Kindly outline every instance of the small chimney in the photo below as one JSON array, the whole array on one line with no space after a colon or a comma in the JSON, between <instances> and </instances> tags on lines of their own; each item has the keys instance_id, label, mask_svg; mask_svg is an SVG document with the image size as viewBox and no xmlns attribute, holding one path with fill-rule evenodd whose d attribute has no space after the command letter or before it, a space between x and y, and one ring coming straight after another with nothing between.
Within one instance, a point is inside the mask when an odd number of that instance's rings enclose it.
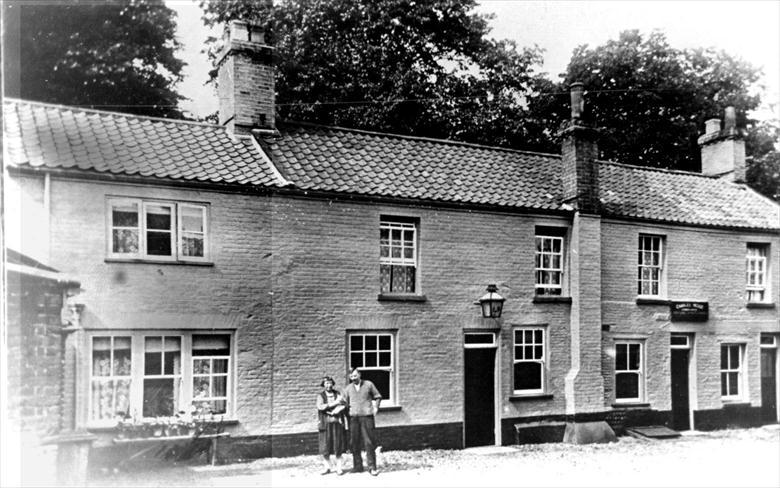
<instances>
[{"instance_id":1,"label":"small chimney","mask_svg":"<svg viewBox=\"0 0 780 488\"><path fill-rule=\"evenodd\" d=\"M741 183L745 181L746 166L745 159L745 143L742 133L736 126L736 114L735 107L726 107L723 128L719 119L710 119L705 122L705 134L699 137L698 142L701 148L702 173L711 176L719 176L734 182Z\"/></svg>"},{"instance_id":2,"label":"small chimney","mask_svg":"<svg viewBox=\"0 0 780 488\"><path fill-rule=\"evenodd\" d=\"M271 132L275 131L275 71L273 65L273 48L265 44L265 36L261 27L252 23L241 21L231 21L225 30L223 50L216 62L219 103L219 123L227 127L232 133L247 134L252 131Z\"/></svg>"},{"instance_id":3,"label":"small chimney","mask_svg":"<svg viewBox=\"0 0 780 488\"><path fill-rule=\"evenodd\" d=\"M584 119L585 109L583 93L584 87L582 83L577 82L570 85L571 111L571 120L565 123L559 134L562 138L562 178L564 202L573 204L577 210L587 213L599 213L599 169L596 160L598 156L597 133Z\"/></svg>"}]
</instances>

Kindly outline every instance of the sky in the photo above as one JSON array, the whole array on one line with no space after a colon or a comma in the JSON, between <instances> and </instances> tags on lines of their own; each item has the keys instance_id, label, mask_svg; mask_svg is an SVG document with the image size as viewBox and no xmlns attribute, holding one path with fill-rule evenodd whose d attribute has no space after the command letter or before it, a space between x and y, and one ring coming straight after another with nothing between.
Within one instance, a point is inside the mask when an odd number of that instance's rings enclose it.
<instances>
[{"instance_id":1,"label":"sky","mask_svg":"<svg viewBox=\"0 0 780 488\"><path fill-rule=\"evenodd\" d=\"M663 31L672 46L678 48L714 47L739 57L764 70L764 75L760 83L766 87L762 94L763 106L751 115L760 119L780 119L780 0L750 1L660 1L564 1L484 0L477 9L478 13L494 14L491 36L500 39L514 39L520 47L537 45L545 50L543 70L554 80L565 70L574 48L584 43L595 47L617 37L622 30L635 29L647 34L655 29ZM183 108L201 117L217 111L217 100L212 85L205 85L210 65L202 49L207 35L221 35L222 28L210 32L201 21L201 11L195 0L165 0L178 13L178 38L185 45L179 56L188 64L178 91L191 100L182 103Z\"/></svg>"}]
</instances>

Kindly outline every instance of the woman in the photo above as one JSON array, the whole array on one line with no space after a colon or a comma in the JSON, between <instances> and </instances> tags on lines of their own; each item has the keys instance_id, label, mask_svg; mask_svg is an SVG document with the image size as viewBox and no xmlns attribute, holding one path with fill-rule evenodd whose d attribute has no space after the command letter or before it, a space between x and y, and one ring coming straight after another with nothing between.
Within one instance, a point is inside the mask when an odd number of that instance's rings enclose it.
<instances>
[{"instance_id":1,"label":"woman","mask_svg":"<svg viewBox=\"0 0 780 488\"><path fill-rule=\"evenodd\" d=\"M332 469L330 458L331 453L336 456L336 471L339 476L343 474L342 454L345 449L346 438L345 429L346 422L345 415L345 404L339 391L334 388L335 383L332 377L324 376L321 385L324 389L317 397L319 446L319 451L323 458L323 475L330 473Z\"/></svg>"}]
</instances>

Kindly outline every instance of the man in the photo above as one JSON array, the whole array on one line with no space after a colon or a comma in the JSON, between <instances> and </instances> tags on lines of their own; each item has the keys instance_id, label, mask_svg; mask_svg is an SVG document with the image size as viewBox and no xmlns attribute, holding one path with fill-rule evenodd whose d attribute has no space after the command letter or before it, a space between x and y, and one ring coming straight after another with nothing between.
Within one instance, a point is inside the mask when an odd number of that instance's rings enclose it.
<instances>
[{"instance_id":1,"label":"man","mask_svg":"<svg viewBox=\"0 0 780 488\"><path fill-rule=\"evenodd\" d=\"M353 458L353 472L363 472L363 466L360 447L365 448L369 471L372 476L377 476L376 460L375 415L378 410L382 397L372 382L367 380L361 380L361 373L357 368L353 368L349 374L350 383L344 390L344 399L349 409L351 446Z\"/></svg>"}]
</instances>

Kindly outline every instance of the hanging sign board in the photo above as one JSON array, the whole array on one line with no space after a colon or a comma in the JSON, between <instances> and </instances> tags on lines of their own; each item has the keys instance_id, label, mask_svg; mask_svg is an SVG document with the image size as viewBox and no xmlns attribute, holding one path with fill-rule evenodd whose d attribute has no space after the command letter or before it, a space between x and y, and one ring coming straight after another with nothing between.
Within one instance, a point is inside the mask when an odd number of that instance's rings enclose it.
<instances>
[{"instance_id":1,"label":"hanging sign board","mask_svg":"<svg viewBox=\"0 0 780 488\"><path fill-rule=\"evenodd\" d=\"M708 302L680 301L670 301L670 315L672 321L680 321L703 322L708 320Z\"/></svg>"}]
</instances>

